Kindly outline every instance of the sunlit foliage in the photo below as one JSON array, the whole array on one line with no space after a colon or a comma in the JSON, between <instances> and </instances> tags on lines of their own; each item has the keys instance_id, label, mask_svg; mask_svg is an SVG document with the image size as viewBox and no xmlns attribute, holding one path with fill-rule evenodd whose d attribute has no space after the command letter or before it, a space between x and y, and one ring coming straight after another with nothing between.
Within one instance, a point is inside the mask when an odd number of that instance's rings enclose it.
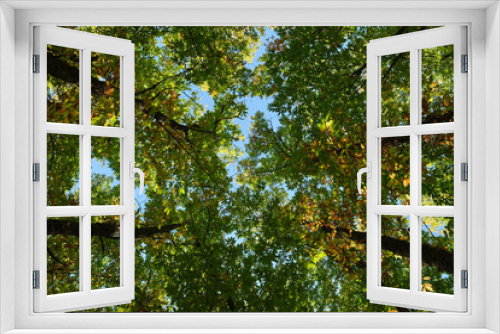
<instances>
[{"instance_id":1,"label":"sunlit foliage","mask_svg":"<svg viewBox=\"0 0 500 334\"><path fill-rule=\"evenodd\" d=\"M94 312L314 312L403 311L394 307L371 304L366 298L366 197L356 193L356 172L366 165L366 45L369 40L426 29L422 27L274 27L274 38L263 39L266 27L78 27L85 31L132 40L136 48L135 80L136 128L136 165L145 171L147 202L137 204L136 221L136 295L131 304L90 310ZM453 243L453 221L429 217L422 235L425 245L423 286L426 291L452 293ZM78 220L49 219L49 293L59 293L78 289L78 249L75 245ZM453 205L453 136L428 136L423 142L424 201L438 205ZM52 122L78 123L78 75L76 54L61 49L49 49L54 68L49 77L48 104ZM118 126L119 71L112 55L92 54L93 125ZM50 174L49 205L74 205L78 200L78 144L61 145L63 138L49 138L53 145L48 158L54 169ZM92 233L92 283L94 288L116 286L119 278L113 277L119 228L114 217L95 217ZM409 191L408 141L404 138L393 138L382 144L383 159L382 197L390 204L407 204ZM452 83L448 66L434 66L428 60L424 80L425 84L426 122L447 122L453 111ZM93 204L116 204L119 199L119 157L114 157L118 144L96 139L92 158L112 171L93 175ZM389 120L399 116L403 124L409 113L402 101L410 94L403 87L408 74L404 70L406 58L396 56L387 60L384 104ZM405 219L392 219L384 232L383 267L404 269L408 262L409 242ZM247 139L236 121L250 116L246 99L261 97L273 99L267 109L278 117L273 123L264 112L252 113L252 125ZM394 286L405 287L406 276L390 269L384 279ZM450 59L447 49L428 50L424 59ZM247 66L262 44L267 48L256 67ZM213 98L213 106L202 105L200 97L203 91Z\"/></svg>"}]
</instances>

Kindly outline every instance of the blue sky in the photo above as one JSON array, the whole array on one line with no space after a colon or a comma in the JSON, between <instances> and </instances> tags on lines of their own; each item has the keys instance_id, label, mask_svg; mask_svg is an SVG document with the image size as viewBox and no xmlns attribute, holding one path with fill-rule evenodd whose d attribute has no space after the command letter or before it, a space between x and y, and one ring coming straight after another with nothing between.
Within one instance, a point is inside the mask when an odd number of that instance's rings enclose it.
<instances>
[{"instance_id":1,"label":"blue sky","mask_svg":"<svg viewBox=\"0 0 500 334\"><path fill-rule=\"evenodd\" d=\"M244 152L245 148L245 144L248 144L250 135L250 129L252 121L252 117L259 111L263 112L265 118L271 121L273 126L275 129L280 125L278 114L268 111L267 105L272 102L272 98L247 97L243 100L247 108L247 114L244 119L234 119L233 122L239 126L245 138L245 142L234 142L234 145ZM261 38L261 43L251 63L247 63L246 68L253 69L261 64L260 57L265 53L266 49L265 45L270 38L277 37L275 32L266 26L265 33ZM203 91L198 88L194 88L200 98L200 104L204 105L209 110L213 110L214 104L213 99L208 92ZM236 169L237 163L226 166L230 176L235 176L237 172ZM233 185L236 187L237 183L233 181ZM245 153L242 158L246 157Z\"/></svg>"}]
</instances>

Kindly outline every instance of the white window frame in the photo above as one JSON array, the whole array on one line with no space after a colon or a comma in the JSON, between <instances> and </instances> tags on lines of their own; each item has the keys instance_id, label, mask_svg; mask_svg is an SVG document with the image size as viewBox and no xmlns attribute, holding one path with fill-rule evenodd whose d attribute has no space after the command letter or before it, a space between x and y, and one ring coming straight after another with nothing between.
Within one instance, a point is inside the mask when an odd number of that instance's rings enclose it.
<instances>
[{"instance_id":1,"label":"white window frame","mask_svg":"<svg viewBox=\"0 0 500 334\"><path fill-rule=\"evenodd\" d=\"M500 144L499 126L500 88L500 13L497 1L441 1L427 2L409 1L387 2L383 1L357 2L340 1L324 2L239 2L232 5L211 1L178 3L174 2L92 1L70 2L32 1L5 1L0 4L0 68L2 72L0 79L0 245L0 294L0 330L4 332L13 329L12 333L76 333L78 329L89 329L89 333L125 332L129 333L166 332L198 332L226 333L241 332L279 333L283 332L304 333L430 333L500 333L500 260L500 231L498 222L500 218ZM31 171L33 121L32 116L32 85L31 66L32 27L37 24L78 25L352 25L429 25L466 24L469 28L469 91L468 139L469 165L468 214L470 240L468 248L469 287L468 291L469 311L465 313L407 314L342 313L330 314L283 313L275 314L33 314L33 294L31 288L31 272L33 265L31 255L33 213Z\"/></svg>"}]
</instances>

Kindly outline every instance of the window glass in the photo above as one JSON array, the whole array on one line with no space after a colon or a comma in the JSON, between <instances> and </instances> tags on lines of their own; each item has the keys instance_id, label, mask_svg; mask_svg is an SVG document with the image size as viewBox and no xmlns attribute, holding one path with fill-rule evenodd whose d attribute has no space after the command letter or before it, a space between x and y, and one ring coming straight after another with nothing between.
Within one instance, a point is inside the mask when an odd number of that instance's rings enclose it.
<instances>
[{"instance_id":1,"label":"window glass","mask_svg":"<svg viewBox=\"0 0 500 334\"><path fill-rule=\"evenodd\" d=\"M410 262L409 258L410 252L410 218L406 216L381 216L381 243L382 251L381 274L381 286L404 289L410 289Z\"/></svg>"},{"instance_id":2,"label":"window glass","mask_svg":"<svg viewBox=\"0 0 500 334\"><path fill-rule=\"evenodd\" d=\"M91 125L118 127L120 126L120 57L96 52L92 52L91 71L91 94L92 116Z\"/></svg>"},{"instance_id":3,"label":"window glass","mask_svg":"<svg viewBox=\"0 0 500 334\"><path fill-rule=\"evenodd\" d=\"M421 136L422 148L421 154L422 174L422 205L443 206L453 206L454 202L454 134L440 134L438 135L425 135Z\"/></svg>"},{"instance_id":4,"label":"window glass","mask_svg":"<svg viewBox=\"0 0 500 334\"><path fill-rule=\"evenodd\" d=\"M383 127L390 126L410 125L410 52L405 52L381 57L381 107L382 111L381 118L381 124Z\"/></svg>"},{"instance_id":5,"label":"window glass","mask_svg":"<svg viewBox=\"0 0 500 334\"><path fill-rule=\"evenodd\" d=\"M120 287L120 238L121 216L94 216L91 220L92 243L91 247L92 251L92 289L99 289L116 287Z\"/></svg>"},{"instance_id":6,"label":"window glass","mask_svg":"<svg viewBox=\"0 0 500 334\"><path fill-rule=\"evenodd\" d=\"M390 137L381 139L381 150L382 154L381 165L381 173L382 179L381 184L382 204L387 205L410 205L410 137Z\"/></svg>"},{"instance_id":7,"label":"window glass","mask_svg":"<svg viewBox=\"0 0 500 334\"><path fill-rule=\"evenodd\" d=\"M454 219L451 217L421 217L422 243L422 291L429 292L449 294L454 294L454 277L453 273L454 265Z\"/></svg>"},{"instance_id":8,"label":"window glass","mask_svg":"<svg viewBox=\"0 0 500 334\"><path fill-rule=\"evenodd\" d=\"M73 49L54 45L47 45L47 122L79 124L80 96L80 76L79 67L80 69L79 56L80 50Z\"/></svg>"},{"instance_id":9,"label":"window glass","mask_svg":"<svg viewBox=\"0 0 500 334\"><path fill-rule=\"evenodd\" d=\"M80 217L62 217L60 218L47 218L47 294L49 295L72 292L78 292L80 288L79 283L79 256L80 252L79 245Z\"/></svg>"},{"instance_id":10,"label":"window glass","mask_svg":"<svg viewBox=\"0 0 500 334\"><path fill-rule=\"evenodd\" d=\"M79 199L80 187L79 183L80 175L80 137L75 135L53 134L47 134L47 206L75 206L79 205Z\"/></svg>"},{"instance_id":11,"label":"window glass","mask_svg":"<svg viewBox=\"0 0 500 334\"><path fill-rule=\"evenodd\" d=\"M421 50L422 86L422 101L421 99L422 120L422 124L435 123L453 122L454 118L454 45L447 45L434 48Z\"/></svg>"},{"instance_id":12,"label":"window glass","mask_svg":"<svg viewBox=\"0 0 500 334\"><path fill-rule=\"evenodd\" d=\"M121 168L120 161L120 138L102 137L92 137L91 141L92 151L91 171L92 183L92 205L120 205L120 172Z\"/></svg>"}]
</instances>

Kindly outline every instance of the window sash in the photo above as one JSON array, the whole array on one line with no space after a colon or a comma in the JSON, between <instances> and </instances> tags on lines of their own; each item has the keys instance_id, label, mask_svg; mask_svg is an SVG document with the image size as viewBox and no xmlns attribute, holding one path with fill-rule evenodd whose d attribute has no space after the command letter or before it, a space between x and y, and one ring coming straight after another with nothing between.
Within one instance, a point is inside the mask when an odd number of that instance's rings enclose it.
<instances>
[{"instance_id":1,"label":"window sash","mask_svg":"<svg viewBox=\"0 0 500 334\"><path fill-rule=\"evenodd\" d=\"M461 270L467 270L467 240L466 236L467 226L467 182L460 182L460 163L467 162L466 119L467 93L466 89L467 75L460 72L461 54L467 54L465 39L467 28L455 26L435 29L375 40L368 43L367 52L367 160L373 166L372 177L367 180L367 231L368 235L367 254L367 295L371 302L404 307L428 310L467 311L467 290L460 288ZM435 216L454 217L454 296L420 291L421 281L421 244L420 216ZM421 87L420 50L446 45L454 45L454 122L442 124L421 124L421 114L420 105ZM432 207L420 205L421 191L421 145L420 134L454 133L454 207ZM381 214L410 215L410 290L405 290L381 286ZM381 56L410 51L410 126L381 127L381 90L380 86ZM381 151L380 142L383 137L410 136L410 206L381 205Z\"/></svg>"},{"instance_id":2,"label":"window sash","mask_svg":"<svg viewBox=\"0 0 500 334\"><path fill-rule=\"evenodd\" d=\"M134 162L134 46L130 41L60 28L35 26L34 53L40 55L40 73L34 74L34 133L34 161L40 163L40 182L34 183L34 270L40 270L40 289L33 289L35 312L70 311L125 303L129 303L134 297L134 180L129 177L129 162ZM80 81L79 124L47 123L47 45L55 45L80 50ZM47 217L80 217L79 246L79 291L52 295L47 295ZM47 206L47 134L55 134L78 135L80 144L79 156L80 179L80 206ZM91 217L99 215L120 215L120 287L92 290L91 285ZM121 62L120 71L120 127L116 128L91 125L91 51L118 56ZM98 206L91 204L91 140L93 136L120 138L120 205Z\"/></svg>"}]
</instances>

